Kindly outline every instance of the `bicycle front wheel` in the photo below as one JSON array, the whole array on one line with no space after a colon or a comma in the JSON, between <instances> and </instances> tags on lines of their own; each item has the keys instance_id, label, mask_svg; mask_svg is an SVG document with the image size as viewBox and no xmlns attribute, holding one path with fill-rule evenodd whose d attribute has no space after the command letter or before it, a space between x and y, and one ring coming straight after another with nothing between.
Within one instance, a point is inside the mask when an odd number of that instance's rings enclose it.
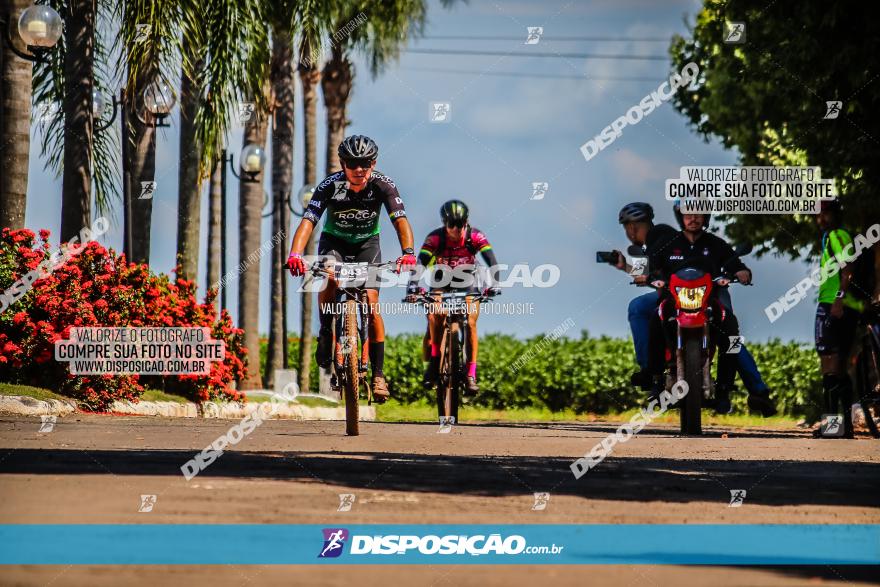
<instances>
[{"instance_id":1,"label":"bicycle front wheel","mask_svg":"<svg viewBox=\"0 0 880 587\"><path fill-rule=\"evenodd\" d=\"M352 436L359 436L359 407L358 396L360 375L358 365L358 339L357 302L353 300L346 300L344 307L344 328L345 342L343 346L343 360L345 377L344 394L346 417L346 434Z\"/></svg>"},{"instance_id":2,"label":"bicycle front wheel","mask_svg":"<svg viewBox=\"0 0 880 587\"><path fill-rule=\"evenodd\" d=\"M438 415L442 417L452 416L456 424L458 421L458 410L459 396L458 389L461 378L460 372L461 368L461 348L459 336L459 325L453 322L444 333L444 341L441 347L441 371L440 384L437 391Z\"/></svg>"}]
</instances>

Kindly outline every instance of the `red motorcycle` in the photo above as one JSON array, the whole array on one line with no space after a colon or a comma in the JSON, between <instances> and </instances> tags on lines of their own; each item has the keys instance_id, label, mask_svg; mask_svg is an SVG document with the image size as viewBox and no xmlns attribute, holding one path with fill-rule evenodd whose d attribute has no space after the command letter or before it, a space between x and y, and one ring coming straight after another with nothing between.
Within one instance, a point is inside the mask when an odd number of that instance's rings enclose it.
<instances>
[{"instance_id":1,"label":"red motorcycle","mask_svg":"<svg viewBox=\"0 0 880 587\"><path fill-rule=\"evenodd\" d=\"M686 267L671 275L668 284L653 282L651 286L665 291L658 309L666 340L667 391L678 381L685 381L688 392L679 402L680 414L680 430L683 435L702 435L701 412L704 401L713 397L714 385L711 375L712 360L715 354L715 345L709 330L713 319L724 320L726 309L717 301L717 290L727 284L740 282L734 277L718 277L714 279L701 269ZM751 248L747 244L737 248L737 256L747 255Z\"/></svg>"}]
</instances>

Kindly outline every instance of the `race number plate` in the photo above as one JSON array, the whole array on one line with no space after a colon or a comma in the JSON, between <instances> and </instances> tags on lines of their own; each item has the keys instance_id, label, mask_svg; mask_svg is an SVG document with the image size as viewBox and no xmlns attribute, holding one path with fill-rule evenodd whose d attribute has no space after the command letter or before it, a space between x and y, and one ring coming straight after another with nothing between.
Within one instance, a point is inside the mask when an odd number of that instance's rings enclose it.
<instances>
[{"instance_id":1,"label":"race number plate","mask_svg":"<svg viewBox=\"0 0 880 587\"><path fill-rule=\"evenodd\" d=\"M456 296L442 299L440 306L440 311L446 313L454 314L467 313L467 304L465 298Z\"/></svg>"},{"instance_id":2,"label":"race number plate","mask_svg":"<svg viewBox=\"0 0 880 587\"><path fill-rule=\"evenodd\" d=\"M368 274L368 265L365 261L361 263L337 263L335 270L337 282L343 285L348 285L354 283L364 283Z\"/></svg>"}]
</instances>

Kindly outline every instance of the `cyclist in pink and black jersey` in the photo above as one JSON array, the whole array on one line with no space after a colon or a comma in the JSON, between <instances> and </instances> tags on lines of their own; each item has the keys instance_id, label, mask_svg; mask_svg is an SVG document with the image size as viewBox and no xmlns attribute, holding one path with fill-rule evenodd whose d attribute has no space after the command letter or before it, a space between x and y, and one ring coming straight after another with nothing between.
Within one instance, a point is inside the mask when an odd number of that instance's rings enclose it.
<instances>
[{"instance_id":1,"label":"cyclist in pink and black jersey","mask_svg":"<svg viewBox=\"0 0 880 587\"><path fill-rule=\"evenodd\" d=\"M431 292L454 291L465 291L471 294L480 294L476 277L476 255L480 255L489 267L495 267L498 261L486 236L478 229L468 224L468 207L459 200L450 200L442 206L440 212L443 225L427 235L418 256L419 264L436 270L428 272ZM478 342L476 326L479 314L479 304L469 296L466 300L468 304L469 337L466 342L468 357L466 391L472 395L480 391L476 381ZM442 314L428 314L428 334L430 349L430 360L424 379L425 387L433 387L439 368L439 350L443 325ZM414 278L408 289L408 300L426 292L418 286L418 277ZM489 285L483 293L490 296L499 295L500 289L494 286L493 272L489 270ZM470 279L458 279L462 275L469 275Z\"/></svg>"}]
</instances>

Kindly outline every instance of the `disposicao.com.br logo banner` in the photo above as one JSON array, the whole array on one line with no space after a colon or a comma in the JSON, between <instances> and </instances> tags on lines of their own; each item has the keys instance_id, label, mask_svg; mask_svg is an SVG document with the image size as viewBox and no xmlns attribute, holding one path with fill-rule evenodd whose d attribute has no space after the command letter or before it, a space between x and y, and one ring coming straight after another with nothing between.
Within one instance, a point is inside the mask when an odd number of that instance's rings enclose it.
<instances>
[{"instance_id":1,"label":"disposicao.com.br logo banner","mask_svg":"<svg viewBox=\"0 0 880 587\"><path fill-rule=\"evenodd\" d=\"M348 554L352 556L365 555L375 555L380 556L417 554L422 555L468 555L472 556L491 555L557 555L563 552L564 546L555 544L529 546L524 536L517 534L443 534L423 531L416 534L350 534L346 528L323 528L324 542L318 558L337 558L344 552L346 539L351 538Z\"/></svg>"},{"instance_id":2,"label":"disposicao.com.br logo banner","mask_svg":"<svg viewBox=\"0 0 880 587\"><path fill-rule=\"evenodd\" d=\"M880 565L880 525L754 524L603 524L590 525L506 524L453 525L445 524L392 525L378 524L338 526L306 524L0 524L0 564L108 565L279 564L293 565L456 564L494 565L503 564L693 564L716 565L804 564L817 565Z\"/></svg>"}]
</instances>

